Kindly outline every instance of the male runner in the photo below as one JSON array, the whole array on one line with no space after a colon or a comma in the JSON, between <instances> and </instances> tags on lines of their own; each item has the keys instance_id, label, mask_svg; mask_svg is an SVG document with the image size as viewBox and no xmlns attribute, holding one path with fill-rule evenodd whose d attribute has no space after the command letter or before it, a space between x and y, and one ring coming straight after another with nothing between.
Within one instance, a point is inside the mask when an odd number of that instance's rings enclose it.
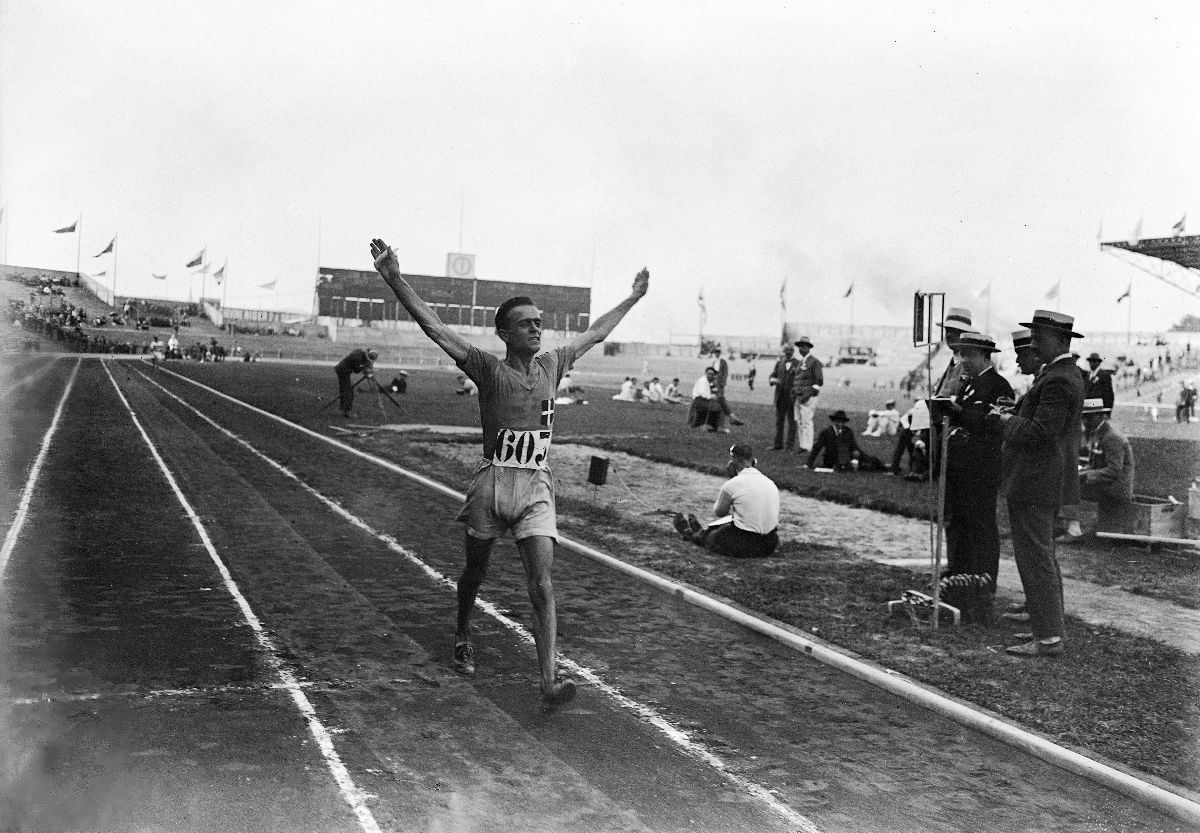
<instances>
[{"instance_id":1,"label":"male runner","mask_svg":"<svg viewBox=\"0 0 1200 833\"><path fill-rule=\"evenodd\" d=\"M379 238L370 243L374 264L415 322L477 384L483 435L483 458L475 468L459 518L466 523L466 563L458 584L458 613L453 655L456 667L465 674L474 672L474 648L471 640L470 617L496 538L510 530L522 555L533 612L533 629L540 669L542 702L547 708L563 705L575 696L575 683L556 679L556 611L551 574L554 542L557 538L553 481L548 465L556 387L577 358L605 339L648 289L649 273L644 269L636 275L630 295L568 344L541 354L542 315L529 297L510 298L497 309L495 320L497 335L507 346L504 360L479 350L439 319L401 275L395 253Z\"/></svg>"}]
</instances>

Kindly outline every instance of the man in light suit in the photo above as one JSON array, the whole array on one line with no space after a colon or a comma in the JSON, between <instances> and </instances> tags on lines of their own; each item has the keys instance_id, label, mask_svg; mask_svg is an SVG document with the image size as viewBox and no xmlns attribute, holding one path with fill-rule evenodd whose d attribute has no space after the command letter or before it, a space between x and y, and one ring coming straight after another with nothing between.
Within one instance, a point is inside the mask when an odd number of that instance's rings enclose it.
<instances>
[{"instance_id":1,"label":"man in light suit","mask_svg":"<svg viewBox=\"0 0 1200 833\"><path fill-rule=\"evenodd\" d=\"M808 455L813 446L814 438L813 421L820 392L824 384L822 364L811 352L814 343L805 335L794 343L800 355L796 367L793 386L794 408L795 417L798 427L798 454Z\"/></svg>"},{"instance_id":2,"label":"man in light suit","mask_svg":"<svg viewBox=\"0 0 1200 833\"><path fill-rule=\"evenodd\" d=\"M1007 648L1008 653L1022 657L1056 656L1063 652L1063 595L1061 574L1054 550L1054 520L1063 497L1064 460L1076 456L1083 398L1083 380L1070 351L1071 339L1083 337L1073 331L1074 318L1056 311L1036 310L1031 321L1020 323L1031 330L1033 349L1045 366L1021 401L1018 412L997 404L988 420L996 420L1003 434L1001 490L1008 505L1014 555L1024 590L1033 640Z\"/></svg>"}]
</instances>

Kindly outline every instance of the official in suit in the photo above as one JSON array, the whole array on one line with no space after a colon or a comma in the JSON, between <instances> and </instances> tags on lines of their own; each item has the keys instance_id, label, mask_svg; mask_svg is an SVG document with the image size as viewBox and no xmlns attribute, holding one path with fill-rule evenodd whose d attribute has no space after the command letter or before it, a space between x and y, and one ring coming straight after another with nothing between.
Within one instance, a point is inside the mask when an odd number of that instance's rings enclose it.
<instances>
[{"instance_id":1,"label":"official in suit","mask_svg":"<svg viewBox=\"0 0 1200 833\"><path fill-rule=\"evenodd\" d=\"M1032 347L1045 366L1021 402L1017 413L999 407L990 418L998 421L1003 435L1001 489L1006 499L1010 520L1014 557L1023 586L1033 641L1008 647L1007 652L1020 656L1054 656L1062 653L1063 617L1062 579L1054 548L1054 520L1063 496L1064 459L1076 455L1083 398L1083 380L1070 351L1071 339L1083 337L1073 331L1074 318L1056 311L1036 310L1031 321L1020 324L1031 329Z\"/></svg>"},{"instance_id":2,"label":"official in suit","mask_svg":"<svg viewBox=\"0 0 1200 833\"><path fill-rule=\"evenodd\" d=\"M946 575L973 576L972 594L967 595L968 609L963 611L968 619L990 622L999 564L999 537L996 514L1001 468L1001 434L998 425L989 424L988 417L997 401L1012 398L1013 390L1007 381L997 373L992 363L992 355L998 351L994 341L986 335L969 331L961 334L958 343L958 354L962 372L959 393L952 401L945 490L948 521L946 531L948 559Z\"/></svg>"},{"instance_id":3,"label":"official in suit","mask_svg":"<svg viewBox=\"0 0 1200 833\"><path fill-rule=\"evenodd\" d=\"M1099 398L1087 398L1083 404L1083 421L1088 433L1088 463L1079 475L1082 499L1097 502L1098 530L1126 533L1132 530L1135 466L1133 451L1128 439L1108 420L1112 410Z\"/></svg>"},{"instance_id":4,"label":"official in suit","mask_svg":"<svg viewBox=\"0 0 1200 833\"><path fill-rule=\"evenodd\" d=\"M820 392L824 384L822 363L811 352L814 343L805 335L794 343L801 357L797 360L793 389L795 418L798 426L798 454L808 454L813 445L814 435L813 421Z\"/></svg>"},{"instance_id":5,"label":"official in suit","mask_svg":"<svg viewBox=\"0 0 1200 833\"><path fill-rule=\"evenodd\" d=\"M848 427L849 418L844 411L839 409L828 417L833 424L821 431L807 458L806 467L812 468L818 456L822 455L822 467L838 470L845 470L851 468L854 461L859 460L862 456L853 430Z\"/></svg>"},{"instance_id":6,"label":"official in suit","mask_svg":"<svg viewBox=\"0 0 1200 833\"><path fill-rule=\"evenodd\" d=\"M1085 375L1085 398L1099 398L1110 412L1114 405L1115 397L1112 372L1101 367L1103 360L1099 353L1093 352L1086 358L1090 369Z\"/></svg>"},{"instance_id":7,"label":"official in suit","mask_svg":"<svg viewBox=\"0 0 1200 833\"><path fill-rule=\"evenodd\" d=\"M795 349L792 344L783 345L780 359L776 362L769 378L769 384L774 388L775 426L775 435L773 450L794 450L796 441L797 427L793 403L793 388L796 366Z\"/></svg>"},{"instance_id":8,"label":"official in suit","mask_svg":"<svg viewBox=\"0 0 1200 833\"><path fill-rule=\"evenodd\" d=\"M973 331L971 313L967 308L951 307L940 324L943 329L943 341L951 352L951 358L942 375L934 386L932 394L936 397L949 397L957 394L962 371L958 356L958 342L963 332Z\"/></svg>"}]
</instances>

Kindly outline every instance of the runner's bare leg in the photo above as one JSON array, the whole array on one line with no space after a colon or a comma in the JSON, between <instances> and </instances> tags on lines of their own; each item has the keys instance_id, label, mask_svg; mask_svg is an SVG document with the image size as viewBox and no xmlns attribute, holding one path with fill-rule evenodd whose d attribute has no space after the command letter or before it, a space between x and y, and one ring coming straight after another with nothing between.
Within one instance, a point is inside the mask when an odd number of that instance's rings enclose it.
<instances>
[{"instance_id":1,"label":"runner's bare leg","mask_svg":"<svg viewBox=\"0 0 1200 833\"><path fill-rule=\"evenodd\" d=\"M457 584L457 596L458 604L456 636L468 636L470 632L470 618L480 587L486 576L488 564L495 539L479 539L467 533L465 542L466 564Z\"/></svg>"},{"instance_id":2,"label":"runner's bare leg","mask_svg":"<svg viewBox=\"0 0 1200 833\"><path fill-rule=\"evenodd\" d=\"M543 693L551 692L556 680L556 643L557 629L555 600L551 575L553 560L553 539L548 536L532 536L518 541L518 546L526 572L529 596L533 609L534 635L541 675L541 685Z\"/></svg>"}]
</instances>

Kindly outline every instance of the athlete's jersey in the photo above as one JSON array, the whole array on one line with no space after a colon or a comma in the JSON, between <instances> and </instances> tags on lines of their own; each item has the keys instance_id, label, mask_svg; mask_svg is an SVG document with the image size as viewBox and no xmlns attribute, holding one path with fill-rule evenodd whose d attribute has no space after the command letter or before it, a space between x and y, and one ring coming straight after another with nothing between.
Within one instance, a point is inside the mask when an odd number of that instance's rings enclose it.
<instances>
[{"instance_id":1,"label":"athlete's jersey","mask_svg":"<svg viewBox=\"0 0 1200 833\"><path fill-rule=\"evenodd\" d=\"M495 356L471 346L465 359L458 365L479 387L479 404L483 433L483 457L493 465L523 468L546 468L552 433L555 391L562 377L571 367L576 357L570 345L538 355L532 360L528 376Z\"/></svg>"}]
</instances>

